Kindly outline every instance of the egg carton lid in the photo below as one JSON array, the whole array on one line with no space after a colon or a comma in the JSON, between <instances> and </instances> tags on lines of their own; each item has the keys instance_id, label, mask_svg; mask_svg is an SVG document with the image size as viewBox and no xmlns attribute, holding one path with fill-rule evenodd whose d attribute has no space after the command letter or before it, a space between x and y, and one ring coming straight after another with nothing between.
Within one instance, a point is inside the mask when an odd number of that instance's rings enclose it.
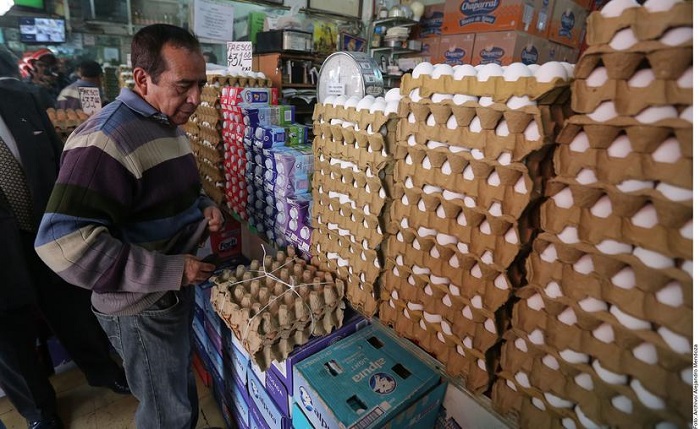
<instances>
[{"instance_id":1,"label":"egg carton lid","mask_svg":"<svg viewBox=\"0 0 700 429\"><path fill-rule=\"evenodd\" d=\"M693 25L693 1L682 1L674 5L669 11L651 12L643 6L625 9L618 17L605 17L598 11L591 13L587 20L587 26L586 41L589 46L608 44L620 29L631 28L637 40L644 41L658 39L667 30L674 27Z\"/></svg>"}]
</instances>

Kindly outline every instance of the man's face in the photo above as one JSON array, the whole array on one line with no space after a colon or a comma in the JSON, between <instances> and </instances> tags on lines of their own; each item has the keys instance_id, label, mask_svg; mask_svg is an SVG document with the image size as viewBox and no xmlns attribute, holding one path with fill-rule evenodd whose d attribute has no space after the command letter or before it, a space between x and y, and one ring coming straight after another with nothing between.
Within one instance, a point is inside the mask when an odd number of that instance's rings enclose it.
<instances>
[{"instance_id":1,"label":"man's face","mask_svg":"<svg viewBox=\"0 0 700 429\"><path fill-rule=\"evenodd\" d=\"M54 70L55 66L53 63L44 61L40 60L35 61L34 66L35 71L34 74L34 79L37 83L44 84L52 84L55 80Z\"/></svg>"},{"instance_id":2,"label":"man's face","mask_svg":"<svg viewBox=\"0 0 700 429\"><path fill-rule=\"evenodd\" d=\"M161 54L167 65L166 69L159 77L157 83L153 82L151 76L147 76L147 89L142 95L147 102L166 115L173 124L180 125L185 124L200 103L201 88L206 82L206 67L203 56L200 52L179 48L166 44L162 49Z\"/></svg>"}]
</instances>

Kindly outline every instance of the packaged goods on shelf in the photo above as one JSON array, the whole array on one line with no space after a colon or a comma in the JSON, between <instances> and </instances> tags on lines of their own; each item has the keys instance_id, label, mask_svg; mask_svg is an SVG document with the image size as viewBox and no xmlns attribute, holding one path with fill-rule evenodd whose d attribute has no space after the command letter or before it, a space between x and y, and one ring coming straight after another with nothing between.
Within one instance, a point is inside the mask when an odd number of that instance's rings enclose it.
<instances>
[{"instance_id":1,"label":"packaged goods on shelf","mask_svg":"<svg viewBox=\"0 0 700 429\"><path fill-rule=\"evenodd\" d=\"M444 15L442 29L442 34L478 33L483 32L513 30L524 31L534 35L547 36L551 21L559 18L552 14L555 7L551 4L569 0L558 0L554 2L543 0L528 2L521 0L481 1L447 0L444 6Z\"/></svg>"}]
</instances>

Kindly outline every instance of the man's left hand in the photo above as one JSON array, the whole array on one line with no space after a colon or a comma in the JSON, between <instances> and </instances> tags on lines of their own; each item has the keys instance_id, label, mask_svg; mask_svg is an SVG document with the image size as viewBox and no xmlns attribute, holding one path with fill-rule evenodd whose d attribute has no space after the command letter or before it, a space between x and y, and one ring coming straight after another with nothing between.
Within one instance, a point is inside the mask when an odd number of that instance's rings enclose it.
<instances>
[{"instance_id":1,"label":"man's left hand","mask_svg":"<svg viewBox=\"0 0 700 429\"><path fill-rule=\"evenodd\" d=\"M209 206L203 210L204 217L208 220L208 229L210 233L220 231L224 224L224 217L219 208L213 206Z\"/></svg>"}]
</instances>

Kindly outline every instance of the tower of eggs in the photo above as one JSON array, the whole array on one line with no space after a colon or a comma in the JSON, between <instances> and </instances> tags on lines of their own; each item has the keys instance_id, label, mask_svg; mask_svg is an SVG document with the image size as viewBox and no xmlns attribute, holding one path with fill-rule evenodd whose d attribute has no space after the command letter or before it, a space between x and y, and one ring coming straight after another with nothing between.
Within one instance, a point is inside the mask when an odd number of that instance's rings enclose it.
<instances>
[{"instance_id":1,"label":"tower of eggs","mask_svg":"<svg viewBox=\"0 0 700 429\"><path fill-rule=\"evenodd\" d=\"M642 7L633 0L612 0L599 12L594 12L588 20L588 49L577 64L572 90L572 107L575 112L559 136L554 161L556 175L548 187L548 200L541 208L542 233L535 241L527 265L529 285L517 293L522 298L513 309L513 329L507 333L501 361L503 371L494 388L494 402L503 411L518 410L524 427L641 427L658 428L687 427L692 417L692 153L692 3L672 0L649 0Z\"/></svg>"},{"instance_id":2,"label":"tower of eggs","mask_svg":"<svg viewBox=\"0 0 700 429\"><path fill-rule=\"evenodd\" d=\"M283 361L295 346L306 344L310 336L322 336L341 326L343 321L345 283L330 273L321 271L295 256L295 249L290 246L286 252L280 251L274 256L266 255L263 261L253 260L249 267L239 266L234 269L226 269L211 279L214 284L210 299L215 310L243 345L262 370L266 370L273 360Z\"/></svg>"},{"instance_id":3,"label":"tower of eggs","mask_svg":"<svg viewBox=\"0 0 700 429\"><path fill-rule=\"evenodd\" d=\"M347 283L347 298L354 307L367 316L376 315L379 297L378 282L383 266L381 251L387 232L388 209L393 193L393 155L396 139L397 112L400 96L397 89L389 91L386 98L367 96L361 99L357 97L331 96L316 106L314 114L314 164L312 224L314 228L311 242L313 262L324 269L334 272Z\"/></svg>"},{"instance_id":4,"label":"tower of eggs","mask_svg":"<svg viewBox=\"0 0 700 429\"><path fill-rule=\"evenodd\" d=\"M516 63L503 68L495 63L478 67L419 64L411 75L404 76L401 85L402 99L399 112L397 159L394 171L396 197L391 208L391 224L398 232L388 240L386 269L380 307L380 319L406 337L413 339L445 364L448 374L463 375L470 390L480 392L488 389L493 373L493 352L507 323L505 305L523 277L519 267L536 226L530 216L542 197L544 180L551 170L551 156L555 134L562 127L569 97L569 80L574 69L572 64L552 62L541 66Z\"/></svg>"}]
</instances>

